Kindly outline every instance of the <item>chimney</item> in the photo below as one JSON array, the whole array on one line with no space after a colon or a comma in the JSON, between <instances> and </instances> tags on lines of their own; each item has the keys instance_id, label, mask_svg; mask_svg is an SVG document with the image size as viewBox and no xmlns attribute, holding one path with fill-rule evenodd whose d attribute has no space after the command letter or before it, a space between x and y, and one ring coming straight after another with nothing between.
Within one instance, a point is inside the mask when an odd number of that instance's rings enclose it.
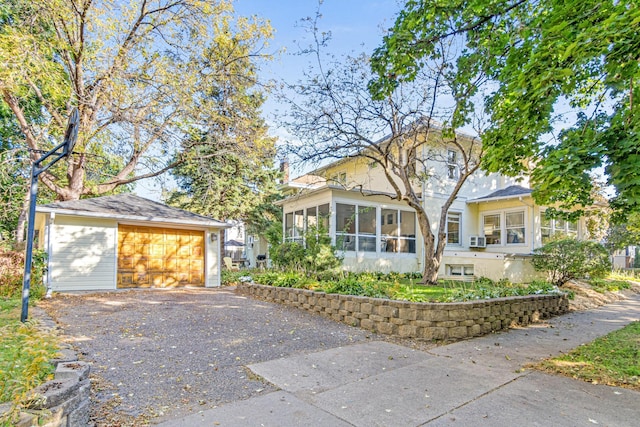
<instances>
[{"instance_id":1,"label":"chimney","mask_svg":"<svg viewBox=\"0 0 640 427\"><path fill-rule=\"evenodd\" d=\"M280 166L280 170L283 174L282 179L283 184L289 182L289 162L287 158L281 160Z\"/></svg>"}]
</instances>

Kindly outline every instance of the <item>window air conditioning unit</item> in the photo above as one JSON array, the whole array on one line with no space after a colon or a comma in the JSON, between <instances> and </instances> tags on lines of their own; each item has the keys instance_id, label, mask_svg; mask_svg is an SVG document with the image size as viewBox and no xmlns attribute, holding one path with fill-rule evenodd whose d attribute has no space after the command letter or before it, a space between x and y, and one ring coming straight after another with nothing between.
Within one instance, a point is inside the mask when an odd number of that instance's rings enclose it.
<instances>
[{"instance_id":1,"label":"window air conditioning unit","mask_svg":"<svg viewBox=\"0 0 640 427\"><path fill-rule=\"evenodd\" d=\"M486 238L483 236L470 236L469 239L469 247L474 248L485 248L486 246Z\"/></svg>"}]
</instances>

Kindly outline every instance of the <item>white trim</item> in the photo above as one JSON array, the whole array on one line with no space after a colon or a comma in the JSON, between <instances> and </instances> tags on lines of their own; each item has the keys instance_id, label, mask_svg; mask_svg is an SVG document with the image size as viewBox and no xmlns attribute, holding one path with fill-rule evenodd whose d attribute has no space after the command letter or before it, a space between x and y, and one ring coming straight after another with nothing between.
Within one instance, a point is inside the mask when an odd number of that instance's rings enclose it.
<instances>
[{"instance_id":1,"label":"white trim","mask_svg":"<svg viewBox=\"0 0 640 427\"><path fill-rule=\"evenodd\" d=\"M42 207L37 207L35 211L46 213L55 213L62 215L108 219L121 220L127 220L137 222L151 222L159 224L186 225L190 225L198 227L208 227L229 228L233 227L231 225L223 222L212 220L179 220L171 221L170 219L162 217L149 217L130 215L124 215L82 211L77 211L69 209L62 209Z\"/></svg>"}]
</instances>

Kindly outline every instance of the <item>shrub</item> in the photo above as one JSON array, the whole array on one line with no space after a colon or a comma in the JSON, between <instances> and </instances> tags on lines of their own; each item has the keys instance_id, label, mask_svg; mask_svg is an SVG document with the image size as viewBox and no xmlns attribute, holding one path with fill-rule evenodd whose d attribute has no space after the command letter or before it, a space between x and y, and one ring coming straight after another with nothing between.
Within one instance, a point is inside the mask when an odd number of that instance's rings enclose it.
<instances>
[{"instance_id":1,"label":"shrub","mask_svg":"<svg viewBox=\"0 0 640 427\"><path fill-rule=\"evenodd\" d=\"M596 278L605 276L611 269L611 264L608 253L605 247L595 242L581 241L569 238L552 241L534 251L533 265L536 270L547 272L550 283L560 286L572 279L588 277Z\"/></svg>"},{"instance_id":2,"label":"shrub","mask_svg":"<svg viewBox=\"0 0 640 427\"><path fill-rule=\"evenodd\" d=\"M16 251L0 248L0 297L10 298L19 297L22 291L24 268L24 251ZM38 299L45 295L46 290L42 282L43 275L46 269L46 252L39 250L34 250L33 252L30 294L34 299Z\"/></svg>"},{"instance_id":3,"label":"shrub","mask_svg":"<svg viewBox=\"0 0 640 427\"><path fill-rule=\"evenodd\" d=\"M330 245L330 239L321 230L311 227L304 237L304 245L298 242L284 242L271 251L273 263L280 269L290 271L303 271L308 274L314 275L335 269L340 266L342 262L342 258L336 255L335 247Z\"/></svg>"}]
</instances>

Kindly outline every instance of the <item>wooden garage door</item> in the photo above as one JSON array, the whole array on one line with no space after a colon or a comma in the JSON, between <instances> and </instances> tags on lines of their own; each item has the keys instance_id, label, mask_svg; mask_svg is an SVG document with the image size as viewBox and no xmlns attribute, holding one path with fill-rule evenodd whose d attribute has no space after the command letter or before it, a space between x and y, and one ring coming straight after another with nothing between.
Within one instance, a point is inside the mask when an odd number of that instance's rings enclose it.
<instances>
[{"instance_id":1,"label":"wooden garage door","mask_svg":"<svg viewBox=\"0 0 640 427\"><path fill-rule=\"evenodd\" d=\"M118 232L118 288L149 287L204 286L204 232L198 231L124 225L120 225Z\"/></svg>"}]
</instances>

